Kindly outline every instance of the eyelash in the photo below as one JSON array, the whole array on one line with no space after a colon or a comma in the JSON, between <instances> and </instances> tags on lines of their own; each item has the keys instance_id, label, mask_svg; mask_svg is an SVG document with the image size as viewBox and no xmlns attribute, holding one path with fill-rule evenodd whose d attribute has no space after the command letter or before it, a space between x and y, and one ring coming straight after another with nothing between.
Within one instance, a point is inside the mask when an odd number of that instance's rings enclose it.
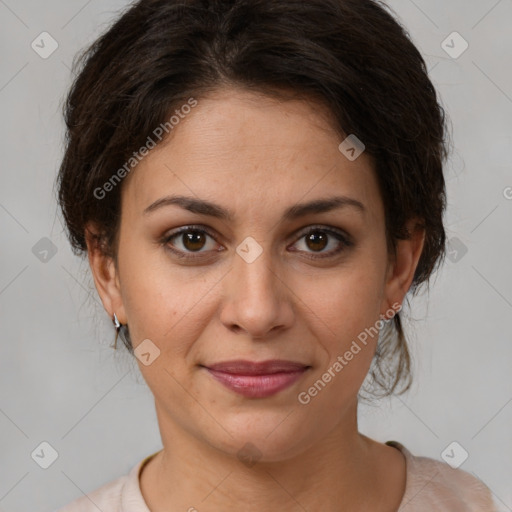
<instances>
[{"instance_id":1,"label":"eyelash","mask_svg":"<svg viewBox=\"0 0 512 512\"><path fill-rule=\"evenodd\" d=\"M330 251L321 255L311 255L306 257L313 260L318 260L324 258L334 257L344 250L353 246L355 244L343 232L333 228L329 228L322 226L310 226L307 231L301 233L297 241L301 240L308 235L315 232L320 232L325 233L334 237L341 243L341 247L335 250ZM199 252L194 255L190 255L191 253L184 253L183 251L172 248L169 244L173 239L184 233L192 232L196 233L205 234L209 236L216 241L212 232L206 228L192 225L190 226L185 226L163 237L159 242L179 258L193 260L200 258L204 258L204 252Z\"/></svg>"}]
</instances>

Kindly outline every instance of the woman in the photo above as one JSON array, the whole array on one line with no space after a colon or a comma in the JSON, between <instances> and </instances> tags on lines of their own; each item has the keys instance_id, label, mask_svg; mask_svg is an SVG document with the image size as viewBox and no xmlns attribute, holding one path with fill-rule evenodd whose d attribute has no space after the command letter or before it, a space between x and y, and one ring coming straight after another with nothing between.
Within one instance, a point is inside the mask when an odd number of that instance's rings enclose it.
<instances>
[{"instance_id":1,"label":"woman","mask_svg":"<svg viewBox=\"0 0 512 512\"><path fill-rule=\"evenodd\" d=\"M410 386L409 355L399 313L407 294L428 281L444 257L445 234L442 220L445 204L443 165L447 157L445 117L421 55L386 8L373 0L187 0L142 0L131 6L87 52L66 103L67 145L59 176L59 198L72 246L77 254L87 253L97 291L119 334L133 356L154 396L163 449L136 464L131 472L66 506L60 511L298 511L494 511L490 490L470 474L440 461L412 455L399 441L380 443L357 432L357 406L361 386L369 373L374 395L404 392Z\"/></svg>"}]
</instances>

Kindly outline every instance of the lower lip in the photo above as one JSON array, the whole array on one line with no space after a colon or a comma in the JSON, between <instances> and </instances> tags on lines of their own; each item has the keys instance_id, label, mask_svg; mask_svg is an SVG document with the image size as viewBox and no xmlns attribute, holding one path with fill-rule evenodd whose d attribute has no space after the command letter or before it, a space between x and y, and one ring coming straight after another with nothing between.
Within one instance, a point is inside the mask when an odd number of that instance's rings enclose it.
<instances>
[{"instance_id":1,"label":"lower lip","mask_svg":"<svg viewBox=\"0 0 512 512\"><path fill-rule=\"evenodd\" d=\"M305 373L306 368L297 371L277 373L261 375L246 375L232 374L207 368L210 374L221 383L232 391L249 398L263 398L273 395L290 386L300 378Z\"/></svg>"}]
</instances>

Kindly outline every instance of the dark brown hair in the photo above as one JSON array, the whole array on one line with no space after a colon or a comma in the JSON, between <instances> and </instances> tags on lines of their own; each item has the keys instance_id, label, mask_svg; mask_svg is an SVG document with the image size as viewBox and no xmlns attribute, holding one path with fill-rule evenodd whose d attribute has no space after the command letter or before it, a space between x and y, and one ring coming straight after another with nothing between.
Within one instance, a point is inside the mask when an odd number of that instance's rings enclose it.
<instances>
[{"instance_id":1,"label":"dark brown hair","mask_svg":"<svg viewBox=\"0 0 512 512\"><path fill-rule=\"evenodd\" d=\"M393 252L397 240L407 238L406 221L417 217L425 231L425 243L411 288L414 294L420 284L427 282L445 255L444 211L446 198L443 165L448 155L444 109L440 105L423 58L386 3L368 0L142 0L128 6L111 27L75 60L73 68L77 74L65 102L66 146L58 177L58 198L74 253L83 255L87 249L85 227L89 221L100 229L94 243L116 261L122 183L100 200L96 194L144 143L155 129L168 121L170 114L192 97L197 99L226 85L279 97L298 98L320 102L330 113L340 134L355 134L366 146L365 152L372 157L385 208L388 249ZM369 375L386 396L396 391L403 380L402 393L411 386L410 357L399 312L379 342ZM123 339L128 349L133 351L127 328Z\"/></svg>"}]
</instances>

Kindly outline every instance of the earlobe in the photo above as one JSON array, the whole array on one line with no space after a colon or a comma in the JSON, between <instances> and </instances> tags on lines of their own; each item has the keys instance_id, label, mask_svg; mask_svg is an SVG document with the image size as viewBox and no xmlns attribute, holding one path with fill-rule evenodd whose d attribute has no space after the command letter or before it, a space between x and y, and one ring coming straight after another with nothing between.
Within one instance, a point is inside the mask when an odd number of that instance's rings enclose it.
<instances>
[{"instance_id":1,"label":"earlobe","mask_svg":"<svg viewBox=\"0 0 512 512\"><path fill-rule=\"evenodd\" d=\"M410 238L406 240L397 240L396 253L393 259L389 264L385 287L385 303L388 303L382 307L389 309L390 305L397 303L401 304L413 281L415 272L423 249L425 238L425 229L419 225L417 219L413 219L408 222L407 227L410 234Z\"/></svg>"},{"instance_id":2,"label":"earlobe","mask_svg":"<svg viewBox=\"0 0 512 512\"><path fill-rule=\"evenodd\" d=\"M120 285L118 273L113 259L105 253L91 234L86 235L88 259L97 292L108 315L112 318L114 313L122 324L126 324L127 322L120 292ZM98 233L90 228L89 228L90 233Z\"/></svg>"}]
</instances>

